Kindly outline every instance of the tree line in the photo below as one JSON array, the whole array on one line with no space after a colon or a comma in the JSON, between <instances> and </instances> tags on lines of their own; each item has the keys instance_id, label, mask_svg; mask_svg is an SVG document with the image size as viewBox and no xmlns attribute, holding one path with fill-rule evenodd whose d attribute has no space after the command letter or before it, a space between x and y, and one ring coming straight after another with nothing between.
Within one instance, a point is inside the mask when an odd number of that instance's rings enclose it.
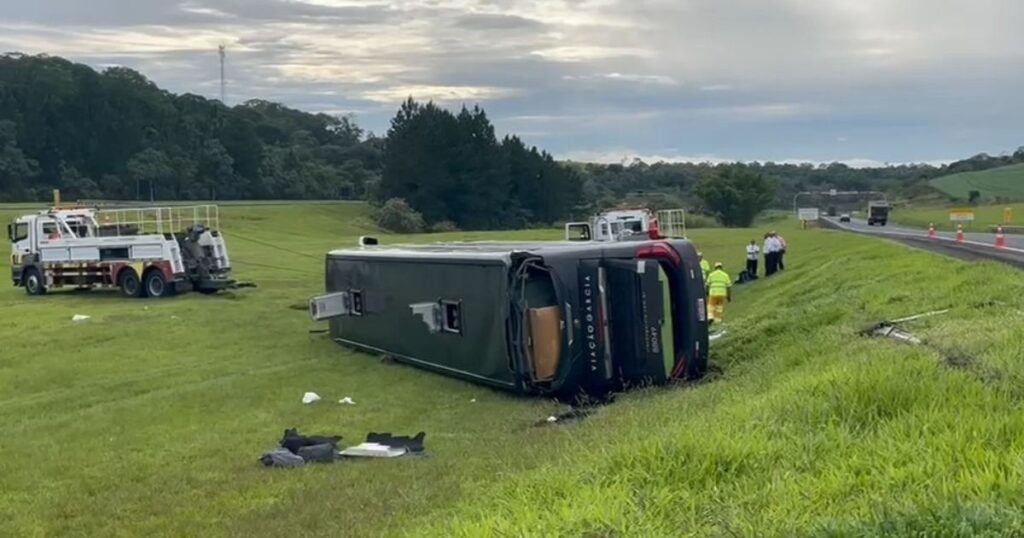
<instances>
[{"instance_id":1,"label":"tree line","mask_svg":"<svg viewBox=\"0 0 1024 538\"><path fill-rule=\"evenodd\" d=\"M457 114L431 103L418 103L410 98L401 107L392 121L388 132L381 183L373 194L377 203L400 198L420 215L426 226L437 225L467 229L518 228L533 224L549 224L573 214L582 202L581 180L575 169L558 164L551 155L534 147L527 147L517 136L507 136L499 141L485 112L479 107L461 109Z\"/></svg>"},{"instance_id":2,"label":"tree line","mask_svg":"<svg viewBox=\"0 0 1024 538\"><path fill-rule=\"evenodd\" d=\"M0 56L0 201L46 200L52 188L65 190L68 198L153 199L242 199L365 198L367 186L379 180L384 141L367 135L349 118L303 112L258 99L233 107L192 94L176 95L161 89L138 72L118 66L100 71L56 57L9 54Z\"/></svg>"}]
</instances>

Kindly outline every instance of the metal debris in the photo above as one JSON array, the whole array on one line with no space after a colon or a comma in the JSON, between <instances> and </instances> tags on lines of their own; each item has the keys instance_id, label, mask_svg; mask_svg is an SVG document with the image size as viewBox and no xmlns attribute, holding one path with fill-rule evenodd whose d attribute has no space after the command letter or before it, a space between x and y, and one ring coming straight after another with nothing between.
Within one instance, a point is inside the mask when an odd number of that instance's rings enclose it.
<instances>
[{"instance_id":1,"label":"metal debris","mask_svg":"<svg viewBox=\"0 0 1024 538\"><path fill-rule=\"evenodd\" d=\"M889 324L882 324L876 328L871 334L873 336L894 338L893 339L915 345L920 345L922 341L911 334L901 331L894 326Z\"/></svg>"}]
</instances>

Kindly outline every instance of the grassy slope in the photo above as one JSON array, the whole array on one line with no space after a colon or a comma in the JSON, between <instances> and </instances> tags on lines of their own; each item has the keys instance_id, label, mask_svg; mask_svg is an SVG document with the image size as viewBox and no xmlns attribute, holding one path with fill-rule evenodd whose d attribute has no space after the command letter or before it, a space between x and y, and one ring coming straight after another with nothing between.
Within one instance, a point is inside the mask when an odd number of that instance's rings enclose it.
<instances>
[{"instance_id":1,"label":"grassy slope","mask_svg":"<svg viewBox=\"0 0 1024 538\"><path fill-rule=\"evenodd\" d=\"M1007 200L1024 200L1024 164L1017 164L984 171L955 174L934 179L929 183L935 188L949 195L967 201L971 190L979 190L983 200L993 200L997 198Z\"/></svg>"},{"instance_id":2,"label":"grassy slope","mask_svg":"<svg viewBox=\"0 0 1024 538\"><path fill-rule=\"evenodd\" d=\"M1024 316L1020 274L993 264L967 264L865 238L818 231L802 235L790 231L791 268L782 278L739 291L726 337L714 350L715 362L726 371L723 378L689 390L652 391L613 406L575 432L580 447L571 454L562 454L545 467L512 477L457 509L455 519L433 524L434 534L519 536L838 535L1007 535L1024 533L1024 514L1018 508L1024 496L1024 417L1021 413L1024 343L1020 329ZM930 344L919 348L855 335L872 321L950 307L951 314L914 323L910 328Z\"/></svg>"},{"instance_id":3,"label":"grassy slope","mask_svg":"<svg viewBox=\"0 0 1024 538\"><path fill-rule=\"evenodd\" d=\"M949 220L950 207L922 207L920 208L903 208L894 210L891 215L890 220L898 224L926 228L933 222L939 230L954 230L957 225ZM967 230L988 231L991 225L1003 223L1003 210L1008 207L1013 208L1013 222L1017 225L1024 225L1024 204L1004 204L972 207L975 212L975 222L966 226Z\"/></svg>"},{"instance_id":4,"label":"grassy slope","mask_svg":"<svg viewBox=\"0 0 1024 538\"><path fill-rule=\"evenodd\" d=\"M803 533L822 529L878 531L884 524L929 526L941 518L992 526L1018 521L1024 424L1020 414L1022 287L1017 273L997 265L971 266L873 240L821 231L784 230L792 247L786 275L740 289L728 311L730 335L712 353L724 376L698 387L635 392L579 425L534 429L531 424L558 408L554 403L518 398L344 351L320 336L309 335L305 312L289 308L322 288L322 253L370 230L362 205L227 207L224 224L240 277L260 282L261 288L213 299L194 295L159 301L129 301L104 293L28 298L15 288L1 288L0 416L7 433L0 442L0 535L283 535L458 534L638 535ZM272 447L281 430L292 425L308 431L343 433L352 442L368 431L428 432L429 459L348 463L275 473L254 464L261 450ZM854 332L869 321L954 305L954 313L914 325L962 366L951 369L935 351L854 337ZM711 260L738 265L750 231L708 230L694 234ZM450 235L460 238L555 238L558 231ZM326 400L310 408L298 403L303 391L317 390ZM94 315L88 324L71 324L74 312ZM341 396L353 396L355 408L333 404Z\"/></svg>"}]
</instances>

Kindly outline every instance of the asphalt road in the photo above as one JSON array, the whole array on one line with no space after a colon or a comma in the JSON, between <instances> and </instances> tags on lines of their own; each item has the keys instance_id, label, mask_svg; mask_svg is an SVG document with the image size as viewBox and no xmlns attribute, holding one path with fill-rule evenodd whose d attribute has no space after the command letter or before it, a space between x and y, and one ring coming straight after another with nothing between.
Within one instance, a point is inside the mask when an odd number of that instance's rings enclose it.
<instances>
[{"instance_id":1,"label":"asphalt road","mask_svg":"<svg viewBox=\"0 0 1024 538\"><path fill-rule=\"evenodd\" d=\"M1001 261L1024 269L1024 235L1006 235L1007 248L999 249L995 247L995 233L965 232L964 243L957 242L955 232L937 232L936 238L930 238L926 230L896 226L868 226L865 220L855 219L848 223L839 223L838 218L826 217L824 221L827 227L841 230L886 238L902 242L912 246L968 260L989 259Z\"/></svg>"}]
</instances>

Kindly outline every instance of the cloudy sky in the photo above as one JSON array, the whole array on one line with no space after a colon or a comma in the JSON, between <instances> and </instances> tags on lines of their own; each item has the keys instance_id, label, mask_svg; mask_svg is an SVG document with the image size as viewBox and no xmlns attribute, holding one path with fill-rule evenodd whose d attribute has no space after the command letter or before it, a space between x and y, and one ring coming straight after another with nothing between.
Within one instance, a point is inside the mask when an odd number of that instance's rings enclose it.
<instances>
[{"instance_id":1,"label":"cloudy sky","mask_svg":"<svg viewBox=\"0 0 1024 538\"><path fill-rule=\"evenodd\" d=\"M1024 145L1024 2L1017 0L0 0L0 50L59 55L96 66L124 65L138 69L166 89L218 97L217 44L228 45L229 104L260 97L308 110L353 114L362 126L382 134L399 102L409 95L454 106L479 103L487 109L500 133L513 132L561 157L615 162L627 157L674 160L840 160L854 163L946 161L984 151L996 154Z\"/></svg>"}]
</instances>

